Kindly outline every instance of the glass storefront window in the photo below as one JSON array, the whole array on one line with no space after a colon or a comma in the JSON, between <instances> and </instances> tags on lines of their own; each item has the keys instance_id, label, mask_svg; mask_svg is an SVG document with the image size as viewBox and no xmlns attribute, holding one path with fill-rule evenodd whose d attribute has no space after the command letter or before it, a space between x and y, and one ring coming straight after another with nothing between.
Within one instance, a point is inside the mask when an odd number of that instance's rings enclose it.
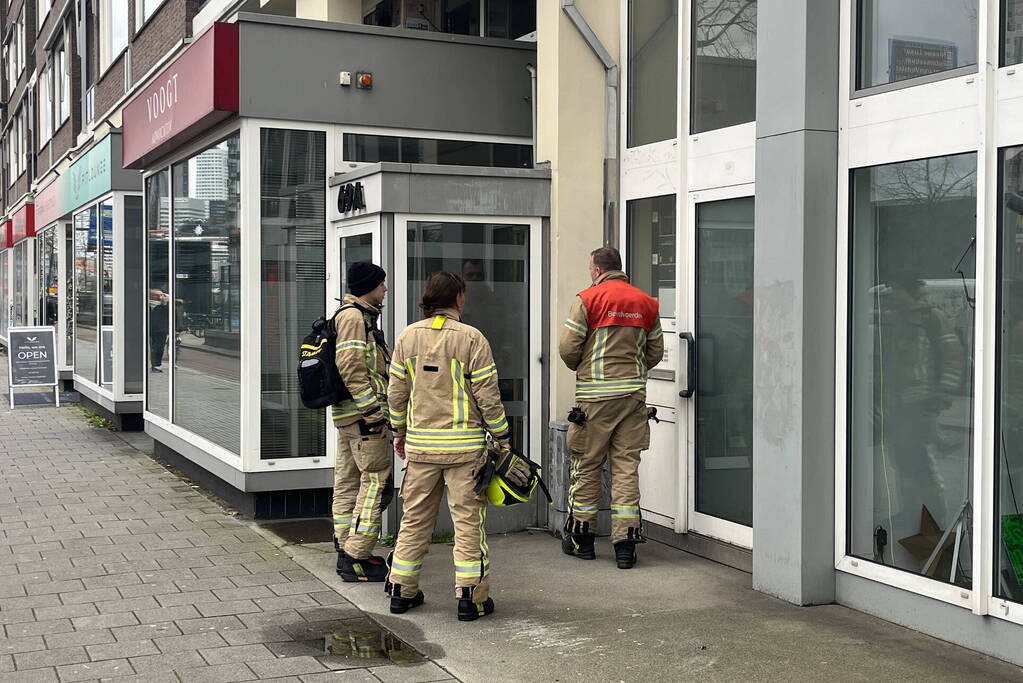
<instances>
[{"instance_id":1,"label":"glass storefront window","mask_svg":"<svg viewBox=\"0 0 1023 683\"><path fill-rule=\"evenodd\" d=\"M29 244L28 240L23 240L13 247L13 279L11 292L12 298L12 311L11 326L24 326L30 324L29 316L28 275L30 267L29 260Z\"/></svg>"},{"instance_id":2,"label":"glass storefront window","mask_svg":"<svg viewBox=\"0 0 1023 683\"><path fill-rule=\"evenodd\" d=\"M977 64L979 0L859 0L857 88L863 89L935 74Z\"/></svg>"},{"instance_id":3,"label":"glass storefront window","mask_svg":"<svg viewBox=\"0 0 1023 683\"><path fill-rule=\"evenodd\" d=\"M77 303L76 295L77 289L75 281L76 276L75 241L76 236L73 228L64 230L65 276L65 285L67 289L65 296L65 364L74 368L75 350L75 318L74 313Z\"/></svg>"},{"instance_id":4,"label":"glass storefront window","mask_svg":"<svg viewBox=\"0 0 1023 683\"><path fill-rule=\"evenodd\" d=\"M676 307L676 199L675 194L629 201L627 205L627 245L628 273L631 283L658 300L662 317L673 317Z\"/></svg>"},{"instance_id":5,"label":"glass storefront window","mask_svg":"<svg viewBox=\"0 0 1023 683\"><path fill-rule=\"evenodd\" d=\"M370 25L478 36L515 39L536 30L536 1L515 0L464 0L362 0L363 24ZM485 21L481 32L481 4L483 9Z\"/></svg>"},{"instance_id":6,"label":"glass storefront window","mask_svg":"<svg viewBox=\"0 0 1023 683\"><path fill-rule=\"evenodd\" d=\"M10 303L9 280L10 254L10 249L0 250L0 336L7 338L10 324Z\"/></svg>"},{"instance_id":7,"label":"glass storefront window","mask_svg":"<svg viewBox=\"0 0 1023 683\"><path fill-rule=\"evenodd\" d=\"M240 161L239 136L235 135L172 167L173 284L175 343L173 374L173 422L235 453L240 452L240 297L241 287L240 250Z\"/></svg>"},{"instance_id":8,"label":"glass storefront window","mask_svg":"<svg viewBox=\"0 0 1023 683\"><path fill-rule=\"evenodd\" d=\"M406 137L371 135L367 134L344 134L344 161L369 163L386 162L497 167L528 168L532 166L532 152L531 145Z\"/></svg>"},{"instance_id":9,"label":"glass storefront window","mask_svg":"<svg viewBox=\"0 0 1023 683\"><path fill-rule=\"evenodd\" d=\"M75 329L75 374L91 382L97 382L98 340L98 282L97 278L98 256L98 211L95 205L73 215L73 225L75 246L74 251Z\"/></svg>"},{"instance_id":10,"label":"glass storefront window","mask_svg":"<svg viewBox=\"0 0 1023 683\"><path fill-rule=\"evenodd\" d=\"M753 448L753 394L754 198L746 197L699 204L696 212L697 288L696 333L699 365L696 401L696 511L747 526L752 526Z\"/></svg>"},{"instance_id":11,"label":"glass storefront window","mask_svg":"<svg viewBox=\"0 0 1023 683\"><path fill-rule=\"evenodd\" d=\"M1023 496L1023 146L1004 150L1002 157L1002 191L1000 289L1000 321L998 395L998 435L996 445L995 569L995 596L1023 603Z\"/></svg>"},{"instance_id":12,"label":"glass storefront window","mask_svg":"<svg viewBox=\"0 0 1023 683\"><path fill-rule=\"evenodd\" d=\"M123 328L118 333L122 335L123 358L119 360L123 367L123 389L126 394L142 394L144 388L143 375L146 359L146 336L144 331L146 298L143 259L145 244L143 221L143 198L138 195L126 195L123 199L123 216L121 241L125 256L121 274L124 300L120 304L124 321Z\"/></svg>"},{"instance_id":13,"label":"glass storefront window","mask_svg":"<svg viewBox=\"0 0 1023 683\"><path fill-rule=\"evenodd\" d=\"M114 342L113 312L114 302L114 271L115 265L113 256L114 228L113 203L111 199L99 205L99 213L101 232L100 291L101 297L100 308L101 312L100 331L100 352L101 364L100 371L101 385L110 386L113 382Z\"/></svg>"},{"instance_id":14,"label":"glass storefront window","mask_svg":"<svg viewBox=\"0 0 1023 683\"><path fill-rule=\"evenodd\" d=\"M38 234L36 239L37 255L37 279L38 311L37 315L39 324L46 326L57 326L59 319L59 273L58 254L59 242L56 228L50 228Z\"/></svg>"},{"instance_id":15,"label":"glass storefront window","mask_svg":"<svg viewBox=\"0 0 1023 683\"><path fill-rule=\"evenodd\" d=\"M971 586L971 489L972 445L976 206L976 155L972 153L857 169L853 172L850 275L848 458L848 553L864 559L966 587ZM943 532L960 528L963 533L948 535L942 544Z\"/></svg>"},{"instance_id":16,"label":"glass storefront window","mask_svg":"<svg viewBox=\"0 0 1023 683\"><path fill-rule=\"evenodd\" d=\"M756 112L756 72L757 4L755 0L695 0L693 7L691 133L699 133L754 121Z\"/></svg>"},{"instance_id":17,"label":"glass storefront window","mask_svg":"<svg viewBox=\"0 0 1023 683\"><path fill-rule=\"evenodd\" d=\"M443 270L459 274L466 280L466 303L461 321L480 329L491 345L498 371L499 387L511 429L513 442L519 447L525 446L529 393L529 331L530 327L529 226L481 223L427 222L408 222L408 321L416 321L423 317L419 307L425 281L432 273Z\"/></svg>"},{"instance_id":18,"label":"glass storefront window","mask_svg":"<svg viewBox=\"0 0 1023 683\"><path fill-rule=\"evenodd\" d=\"M677 129L677 84L678 0L630 0L628 8L628 144L632 147L675 138Z\"/></svg>"},{"instance_id":19,"label":"glass storefront window","mask_svg":"<svg viewBox=\"0 0 1023 683\"><path fill-rule=\"evenodd\" d=\"M145 183L148 262L147 310L148 356L149 377L147 387L147 410L166 419L170 418L170 396L169 373L171 345L167 342L175 338L171 333L170 233L170 175L166 169L146 178Z\"/></svg>"},{"instance_id":20,"label":"glass storefront window","mask_svg":"<svg viewBox=\"0 0 1023 683\"><path fill-rule=\"evenodd\" d=\"M1002 66L1007 66L1023 62L1023 0L1002 0Z\"/></svg>"},{"instance_id":21,"label":"glass storefront window","mask_svg":"<svg viewBox=\"0 0 1023 683\"><path fill-rule=\"evenodd\" d=\"M326 136L325 132L265 129L261 129L261 310L261 458L318 457L326 451L326 433L322 411L306 409L301 401L294 364L295 343L306 334L310 323L323 314L325 308L326 160Z\"/></svg>"}]
</instances>

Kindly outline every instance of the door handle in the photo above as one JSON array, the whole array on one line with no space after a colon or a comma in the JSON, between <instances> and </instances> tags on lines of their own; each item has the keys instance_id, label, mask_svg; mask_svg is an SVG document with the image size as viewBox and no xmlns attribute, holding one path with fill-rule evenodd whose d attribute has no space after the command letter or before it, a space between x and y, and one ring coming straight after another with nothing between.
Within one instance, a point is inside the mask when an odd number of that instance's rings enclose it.
<instances>
[{"instance_id":1,"label":"door handle","mask_svg":"<svg viewBox=\"0 0 1023 683\"><path fill-rule=\"evenodd\" d=\"M693 334L689 332L679 333L679 337L686 341L686 352L687 356L686 385L679 393L680 398L690 398L695 394L697 381L696 344L695 338Z\"/></svg>"}]
</instances>

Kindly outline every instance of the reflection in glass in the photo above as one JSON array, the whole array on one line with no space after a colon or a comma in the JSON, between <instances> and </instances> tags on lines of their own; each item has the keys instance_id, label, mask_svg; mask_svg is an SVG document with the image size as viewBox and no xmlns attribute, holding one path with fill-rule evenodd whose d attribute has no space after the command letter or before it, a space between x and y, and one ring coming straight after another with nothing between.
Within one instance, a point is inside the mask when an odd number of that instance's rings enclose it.
<instances>
[{"instance_id":1,"label":"reflection in glass","mask_svg":"<svg viewBox=\"0 0 1023 683\"><path fill-rule=\"evenodd\" d=\"M97 207L94 205L74 215L73 224L75 248L74 253L75 274L74 281L75 313L75 357L74 374L89 381L97 383L98 339L98 295L97 266L98 260Z\"/></svg>"},{"instance_id":2,"label":"reflection in glass","mask_svg":"<svg viewBox=\"0 0 1023 683\"><path fill-rule=\"evenodd\" d=\"M756 64L757 0L696 0L693 4L693 54L691 132L698 133L754 121L756 104Z\"/></svg>"},{"instance_id":3,"label":"reflection in glass","mask_svg":"<svg viewBox=\"0 0 1023 683\"><path fill-rule=\"evenodd\" d=\"M123 318L123 329L117 330L122 339L122 357L117 360L123 367L124 394L142 394L144 387L143 381L146 359L145 309L147 300L143 267L143 257L145 246L145 237L143 225L143 197L136 195L124 195L123 200L123 219L119 226L122 249L125 255L124 262L120 265L124 299L119 305Z\"/></svg>"},{"instance_id":4,"label":"reflection in glass","mask_svg":"<svg viewBox=\"0 0 1023 683\"><path fill-rule=\"evenodd\" d=\"M171 323L171 290L169 259L170 231L170 203L169 172L165 170L147 178L145 182L148 261L147 311L148 315L148 362L150 370L147 388L147 410L162 417L169 419L170 390L169 385L170 346L167 342L170 337Z\"/></svg>"},{"instance_id":5,"label":"reflection in glass","mask_svg":"<svg viewBox=\"0 0 1023 683\"><path fill-rule=\"evenodd\" d=\"M516 39L536 30L536 2L519 0L471 0L362 0L363 23L367 25L408 28L418 30L500 38ZM485 29L481 32L481 4L485 18Z\"/></svg>"},{"instance_id":6,"label":"reflection in glass","mask_svg":"<svg viewBox=\"0 0 1023 683\"><path fill-rule=\"evenodd\" d=\"M326 161L326 136L324 132L283 130L262 128L261 133L261 304L262 376L261 399L261 458L320 457L326 452L326 431L322 411L305 408L301 400L294 363L295 345L308 331L310 322L323 315L325 307Z\"/></svg>"},{"instance_id":7,"label":"reflection in glass","mask_svg":"<svg viewBox=\"0 0 1023 683\"><path fill-rule=\"evenodd\" d=\"M1002 67L1023 62L1023 0L1003 0L1003 19L1002 23L1003 33L1003 56Z\"/></svg>"},{"instance_id":8,"label":"reflection in glass","mask_svg":"<svg viewBox=\"0 0 1023 683\"><path fill-rule=\"evenodd\" d=\"M7 337L10 324L9 317L10 306L9 277L9 270L10 264L9 259L10 249L0 250L0 336Z\"/></svg>"},{"instance_id":9,"label":"reflection in glass","mask_svg":"<svg viewBox=\"0 0 1023 683\"><path fill-rule=\"evenodd\" d=\"M859 15L858 88L867 88L943 72L977 63L978 0L860 0Z\"/></svg>"},{"instance_id":10,"label":"reflection in glass","mask_svg":"<svg viewBox=\"0 0 1023 683\"><path fill-rule=\"evenodd\" d=\"M443 270L462 275L466 282L466 303L462 321L479 329L491 344L498 371L500 389L515 446L525 447L528 436L525 421L528 414L529 382L529 225L461 223L408 222L408 321L416 321L422 317L418 304L422 295L424 283L430 274Z\"/></svg>"},{"instance_id":11,"label":"reflection in glass","mask_svg":"<svg viewBox=\"0 0 1023 683\"><path fill-rule=\"evenodd\" d=\"M347 270L354 262L367 261L373 262L372 235L367 233L342 238L341 243L342 264L341 271L341 287L337 295L338 299L348 292L347 283Z\"/></svg>"},{"instance_id":12,"label":"reflection in glass","mask_svg":"<svg viewBox=\"0 0 1023 683\"><path fill-rule=\"evenodd\" d=\"M75 281L76 264L75 253L75 233L72 227L68 225L68 229L64 230L65 270L65 285L67 289L65 296L65 364L74 368L75 352L75 319L76 295L77 289Z\"/></svg>"},{"instance_id":13,"label":"reflection in glass","mask_svg":"<svg viewBox=\"0 0 1023 683\"><path fill-rule=\"evenodd\" d=\"M849 553L865 559L967 587L971 585L971 520L970 507L973 416L974 293L976 184L976 154L964 154L854 170L853 177L850 278L849 425Z\"/></svg>"},{"instance_id":14,"label":"reflection in glass","mask_svg":"<svg viewBox=\"0 0 1023 683\"><path fill-rule=\"evenodd\" d=\"M675 194L629 201L627 205L628 273L631 283L659 301L662 317L673 317L676 306L676 246Z\"/></svg>"},{"instance_id":15,"label":"reflection in glass","mask_svg":"<svg viewBox=\"0 0 1023 683\"><path fill-rule=\"evenodd\" d=\"M356 134L344 134L344 157L346 161L371 163L384 162L499 167L514 167L527 168L532 166L532 145L455 140Z\"/></svg>"},{"instance_id":16,"label":"reflection in glass","mask_svg":"<svg viewBox=\"0 0 1023 683\"><path fill-rule=\"evenodd\" d=\"M99 212L102 238L100 279L101 297L101 333L100 337L101 381L102 385L110 385L113 381L113 348L114 340L113 317L114 264L113 251L113 205L110 201L99 205Z\"/></svg>"},{"instance_id":17,"label":"reflection in glass","mask_svg":"<svg viewBox=\"0 0 1023 683\"><path fill-rule=\"evenodd\" d=\"M59 305L58 301L59 291L58 241L56 229L52 228L39 234L36 239L38 268L37 270L38 318L40 324L46 326L57 326L59 318Z\"/></svg>"},{"instance_id":18,"label":"reflection in glass","mask_svg":"<svg viewBox=\"0 0 1023 683\"><path fill-rule=\"evenodd\" d=\"M1023 603L1023 469L1023 146L1003 151L1003 188L1002 192L1000 306L999 407L997 454L995 568L995 595Z\"/></svg>"},{"instance_id":19,"label":"reflection in glass","mask_svg":"<svg viewBox=\"0 0 1023 683\"><path fill-rule=\"evenodd\" d=\"M754 198L746 198L698 204L696 217L697 265L697 318L698 380L696 406L696 511L752 527L753 445L753 368Z\"/></svg>"},{"instance_id":20,"label":"reflection in glass","mask_svg":"<svg viewBox=\"0 0 1023 683\"><path fill-rule=\"evenodd\" d=\"M239 137L233 136L172 168L173 205L174 325L175 329L173 422L235 453L240 452L240 241L239 202L240 182Z\"/></svg>"},{"instance_id":21,"label":"reflection in glass","mask_svg":"<svg viewBox=\"0 0 1023 683\"><path fill-rule=\"evenodd\" d=\"M628 108L628 146L632 147L675 138L677 127L677 80L678 0L629 0L628 45L629 55Z\"/></svg>"},{"instance_id":22,"label":"reflection in glass","mask_svg":"<svg viewBox=\"0 0 1023 683\"><path fill-rule=\"evenodd\" d=\"M28 265L29 245L28 240L23 240L14 246L13 254L12 318L11 326L24 326L29 324L28 315L28 295L27 288L29 264Z\"/></svg>"}]
</instances>

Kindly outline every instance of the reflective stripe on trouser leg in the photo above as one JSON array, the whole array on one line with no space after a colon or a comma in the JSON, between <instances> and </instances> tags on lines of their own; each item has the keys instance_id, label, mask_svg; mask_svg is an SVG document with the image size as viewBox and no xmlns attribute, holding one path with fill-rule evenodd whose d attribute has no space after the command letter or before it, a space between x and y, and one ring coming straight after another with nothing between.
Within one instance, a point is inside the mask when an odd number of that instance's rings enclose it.
<instances>
[{"instance_id":1,"label":"reflective stripe on trouser leg","mask_svg":"<svg viewBox=\"0 0 1023 683\"><path fill-rule=\"evenodd\" d=\"M611 539L613 543L626 540L643 541L640 505L639 474L640 453L647 445L647 420L645 406L642 402L631 399L622 399L622 418L611 437L609 455L612 478L611 500L612 514Z\"/></svg>"},{"instance_id":2,"label":"reflective stripe on trouser leg","mask_svg":"<svg viewBox=\"0 0 1023 683\"><path fill-rule=\"evenodd\" d=\"M380 533L382 512L380 508L381 495L391 469L391 456L389 443L383 438L364 439L360 437L355 455L356 462L361 471L361 486L354 510L351 532L345 543L345 550L348 555L358 558L364 558L371 555Z\"/></svg>"},{"instance_id":3,"label":"reflective stripe on trouser leg","mask_svg":"<svg viewBox=\"0 0 1023 683\"><path fill-rule=\"evenodd\" d=\"M388 580L401 586L401 596L414 597L418 590L419 576L424 558L427 554L444 489L442 466L416 462L408 462L400 493L403 503L403 515L395 547L392 565Z\"/></svg>"},{"instance_id":4,"label":"reflective stripe on trouser leg","mask_svg":"<svg viewBox=\"0 0 1023 683\"><path fill-rule=\"evenodd\" d=\"M443 471L448 493L448 506L454 526L454 540L453 557L455 565L455 580L456 596L460 595L460 588L468 587L472 589L473 602L482 603L489 597L489 579L490 569L489 550L485 528L487 505L486 498L475 493L473 474L486 456L482 455L470 462L449 466Z\"/></svg>"},{"instance_id":5,"label":"reflective stripe on trouser leg","mask_svg":"<svg viewBox=\"0 0 1023 683\"><path fill-rule=\"evenodd\" d=\"M349 535L353 511L355 507L360 487L361 473L356 464L351 447L350 438L343 430L338 429L337 451L336 458L332 507L334 534L339 543L343 545Z\"/></svg>"},{"instance_id":6,"label":"reflective stripe on trouser leg","mask_svg":"<svg viewBox=\"0 0 1023 683\"><path fill-rule=\"evenodd\" d=\"M587 416L585 427L585 452L572 452L571 473L571 481L569 493L569 515L566 525L565 531L573 534L597 532L597 518L602 487L602 470L607 451L610 429L602 418L601 402L580 404Z\"/></svg>"}]
</instances>

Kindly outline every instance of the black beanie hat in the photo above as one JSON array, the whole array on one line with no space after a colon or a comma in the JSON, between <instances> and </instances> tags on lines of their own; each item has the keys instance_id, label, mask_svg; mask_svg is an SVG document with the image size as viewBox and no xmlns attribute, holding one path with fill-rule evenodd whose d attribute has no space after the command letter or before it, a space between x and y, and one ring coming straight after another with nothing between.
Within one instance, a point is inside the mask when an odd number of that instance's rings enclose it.
<instances>
[{"instance_id":1,"label":"black beanie hat","mask_svg":"<svg viewBox=\"0 0 1023 683\"><path fill-rule=\"evenodd\" d=\"M373 290L383 282L386 278L386 273L382 268L368 261L361 261L350 264L347 274L348 290L355 296L361 296Z\"/></svg>"}]
</instances>

